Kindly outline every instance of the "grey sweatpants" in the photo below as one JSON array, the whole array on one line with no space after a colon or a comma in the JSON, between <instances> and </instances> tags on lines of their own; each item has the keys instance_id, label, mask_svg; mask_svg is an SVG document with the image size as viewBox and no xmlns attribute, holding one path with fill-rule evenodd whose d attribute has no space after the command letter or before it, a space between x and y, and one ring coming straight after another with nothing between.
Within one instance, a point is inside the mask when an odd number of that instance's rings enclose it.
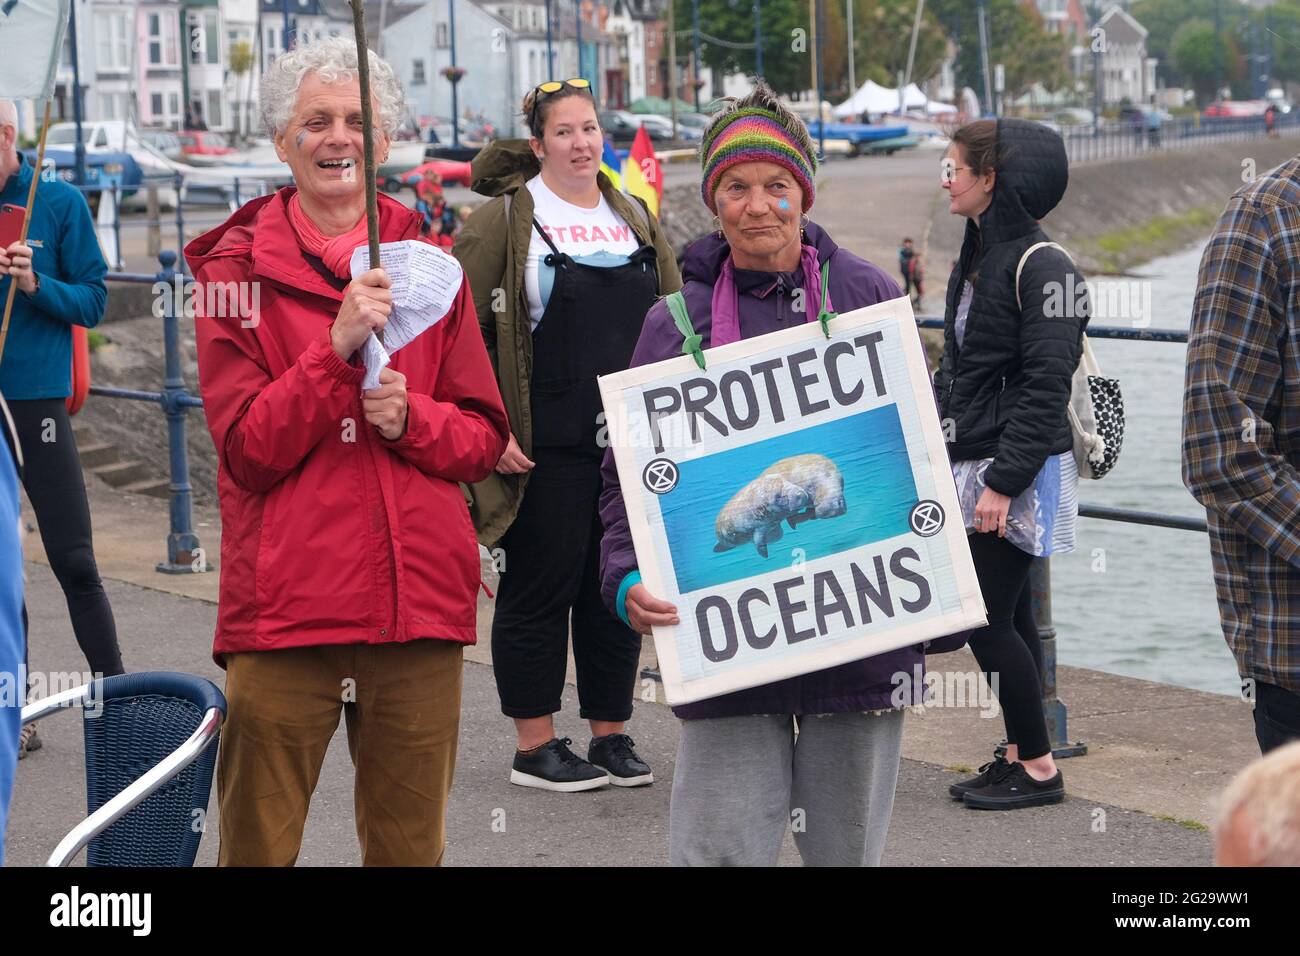
<instances>
[{"instance_id":1,"label":"grey sweatpants","mask_svg":"<svg viewBox=\"0 0 1300 956\"><path fill-rule=\"evenodd\" d=\"M804 865L877 866L882 854L891 814L900 763L903 711L880 714L848 713L798 718L798 737L792 715L756 715L682 721L671 800L669 863L675 866L708 865L775 866L786 828L791 828Z\"/></svg>"}]
</instances>

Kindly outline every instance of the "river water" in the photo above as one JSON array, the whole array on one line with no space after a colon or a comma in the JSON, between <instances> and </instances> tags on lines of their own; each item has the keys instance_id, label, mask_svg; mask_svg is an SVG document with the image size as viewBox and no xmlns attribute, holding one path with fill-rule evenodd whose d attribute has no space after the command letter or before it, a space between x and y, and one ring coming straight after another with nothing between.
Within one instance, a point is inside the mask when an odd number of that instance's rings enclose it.
<instances>
[{"instance_id":1,"label":"river water","mask_svg":"<svg viewBox=\"0 0 1300 956\"><path fill-rule=\"evenodd\" d=\"M1058 659L1062 663L1226 694L1240 693L1235 664L1219 627L1207 537L1201 533L1157 528L1080 517L1076 552L1052 557L1053 617L1058 633ZM1126 414L1126 434L1119 464L1101 481L1080 480L1079 499L1084 503L1202 517L1205 511L1182 485L1180 474L1181 407L1186 345L1093 339L1093 348L1104 375L1120 379ZM1187 329L1203 242L1182 252L1156 260L1137 271L1142 278L1131 289L1149 283L1152 327ZM1097 325L1132 325L1132 317L1095 319Z\"/></svg>"}]
</instances>

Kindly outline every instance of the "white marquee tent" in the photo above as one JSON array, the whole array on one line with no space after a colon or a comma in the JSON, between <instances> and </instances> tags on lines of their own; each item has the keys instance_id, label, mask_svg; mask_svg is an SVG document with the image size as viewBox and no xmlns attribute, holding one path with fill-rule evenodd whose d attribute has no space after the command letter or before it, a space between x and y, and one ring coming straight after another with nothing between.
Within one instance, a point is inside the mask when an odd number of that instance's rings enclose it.
<instances>
[{"instance_id":1,"label":"white marquee tent","mask_svg":"<svg viewBox=\"0 0 1300 956\"><path fill-rule=\"evenodd\" d=\"M858 117L864 112L874 114L897 113L899 108L899 91L895 88L886 88L869 79L849 99L835 107L833 112L836 118ZM930 116L958 111L952 105L929 100L914 82L905 88L905 109L923 108Z\"/></svg>"}]
</instances>

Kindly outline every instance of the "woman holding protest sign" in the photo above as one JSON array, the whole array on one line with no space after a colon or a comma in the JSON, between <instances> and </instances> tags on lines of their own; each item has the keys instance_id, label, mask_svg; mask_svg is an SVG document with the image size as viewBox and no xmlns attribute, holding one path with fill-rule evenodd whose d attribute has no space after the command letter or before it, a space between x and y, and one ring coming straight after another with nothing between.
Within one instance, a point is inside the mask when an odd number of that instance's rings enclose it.
<instances>
[{"instance_id":1,"label":"woman holding protest sign","mask_svg":"<svg viewBox=\"0 0 1300 956\"><path fill-rule=\"evenodd\" d=\"M531 139L495 141L473 163L474 190L494 198L469 217L453 248L470 279L481 324L511 423L512 436L491 477L472 486L474 518L481 541L498 552L499 583L492 634L493 662L503 713L514 719L518 740L510 780L519 785L563 792L650 784L654 778L626 733L642 639L608 611L600 599L597 564L601 527L597 509L604 430L596 375L626 369L646 312L657 297L680 288L680 275L666 236L642 202L619 192L599 170L603 139L587 80L545 82L529 92L522 104ZM568 749L569 739L556 737L553 715L560 710L571 619L581 716L590 722L592 738L585 761Z\"/></svg>"},{"instance_id":2,"label":"woman holding protest sign","mask_svg":"<svg viewBox=\"0 0 1300 956\"><path fill-rule=\"evenodd\" d=\"M681 723L670 815L670 862L676 865L773 865L788 827L806 864L875 865L880 861L891 813L899 765L903 717L895 677L921 668L920 649L911 647L789 679L673 708ZM729 102L712 123L702 142L703 200L717 216L718 231L691 245L684 260L684 306L705 349L816 320L823 308L845 312L903 295L883 270L841 248L805 215L813 205L816 162L806 126L762 83L751 95ZM611 607L638 632L678 622L676 608L649 593L642 583L612 453L605 455L601 514L606 526L601 558L603 595ZM663 301L650 310L631 364L644 365L681 355L685 337Z\"/></svg>"},{"instance_id":3,"label":"woman holding protest sign","mask_svg":"<svg viewBox=\"0 0 1300 956\"><path fill-rule=\"evenodd\" d=\"M1084 280L1063 250L1050 245L1038 224L1062 199L1068 182L1068 161L1061 137L1040 124L1017 120L980 120L957 130L942 162L942 187L949 192L951 213L968 217L964 243L946 295L944 356L934 379L942 418L953 424L945 433L977 574L988 611L988 625L972 633L969 644L1003 708L1008 744L1006 758L997 756L975 777L953 785L949 792L968 806L983 809L1013 809L1063 801L1063 777L1054 764L1041 702L1041 644L1032 612L1028 575L1033 557L1073 550L1078 476L1067 409L1089 313L1086 298L1062 297L1061 289L1084 288Z\"/></svg>"}]
</instances>

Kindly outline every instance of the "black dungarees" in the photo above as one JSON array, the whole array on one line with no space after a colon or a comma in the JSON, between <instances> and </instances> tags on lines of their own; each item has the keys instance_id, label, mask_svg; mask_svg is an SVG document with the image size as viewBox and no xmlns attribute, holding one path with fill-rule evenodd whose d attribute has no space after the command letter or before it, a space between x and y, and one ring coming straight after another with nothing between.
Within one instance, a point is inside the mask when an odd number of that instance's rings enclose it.
<instances>
[{"instance_id":1,"label":"black dungarees","mask_svg":"<svg viewBox=\"0 0 1300 956\"><path fill-rule=\"evenodd\" d=\"M493 667L504 714L517 718L541 717L560 710L571 620L581 718L620 722L629 718L642 640L607 609L601 599L598 565L602 527L598 513L603 447L597 441L604 418L595 377L628 368L646 315L659 292L655 247L641 246L624 266L604 267L584 265L558 250L535 219L533 225L551 250L542 263L555 269L554 283L541 320L534 331L531 393L534 468L530 474L519 513L502 541L505 564L498 591L492 634Z\"/></svg>"}]
</instances>

